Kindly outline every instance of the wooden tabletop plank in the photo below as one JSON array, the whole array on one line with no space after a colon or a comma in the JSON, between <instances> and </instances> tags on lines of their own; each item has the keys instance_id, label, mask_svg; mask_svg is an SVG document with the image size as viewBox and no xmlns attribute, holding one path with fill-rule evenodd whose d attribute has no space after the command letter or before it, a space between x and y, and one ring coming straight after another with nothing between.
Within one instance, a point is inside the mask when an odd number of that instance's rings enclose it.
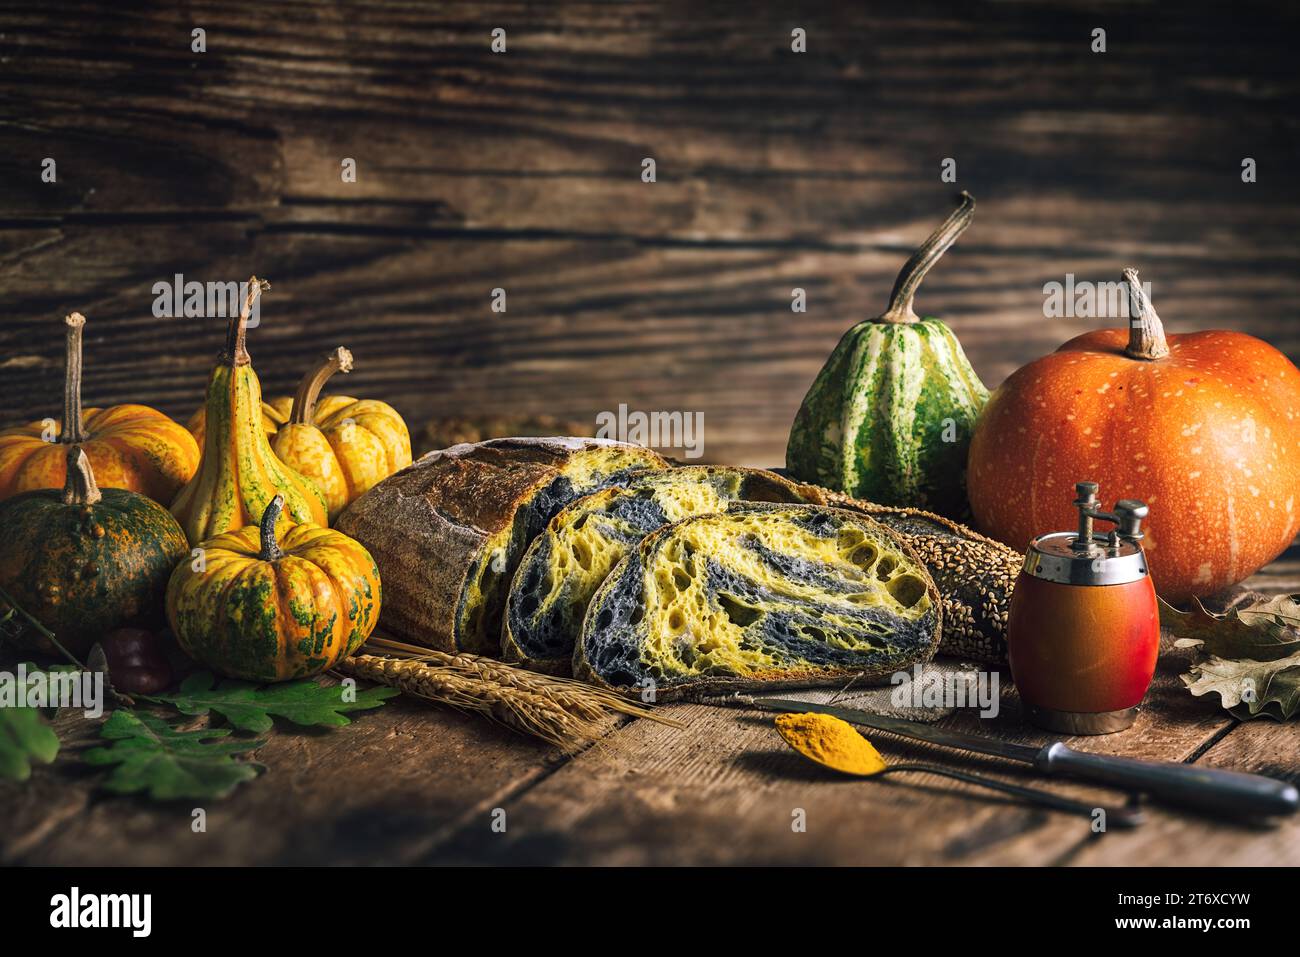
<instances>
[{"instance_id":1,"label":"wooden tabletop plank","mask_svg":"<svg viewBox=\"0 0 1300 957\"><path fill-rule=\"evenodd\" d=\"M1130 833L1108 835L1106 841L1081 847L1071 862L1079 865L1138 866L1162 862L1179 865L1248 866L1300 866L1300 819L1295 816L1278 821L1242 824L1198 816L1157 813L1142 827ZM1237 725L1196 761L1196 765L1265 774L1300 785L1300 725L1295 721L1280 724L1269 719L1257 719Z\"/></svg>"},{"instance_id":2,"label":"wooden tabletop plank","mask_svg":"<svg viewBox=\"0 0 1300 957\"><path fill-rule=\"evenodd\" d=\"M112 796L94 788L100 772L80 764L74 755L95 743L98 723L64 711L57 722L65 749L52 767L37 766L29 783L0 781L0 805L6 825L0 832L0 863L54 865L400 864L418 860L427 850L549 772L564 756L486 721L408 699L395 699L376 711L356 714L349 728L304 730L279 725L265 746L251 755L269 769L225 800L153 802L142 796ZM206 833L192 831L196 806L206 810Z\"/></svg>"},{"instance_id":3,"label":"wooden tabletop plank","mask_svg":"<svg viewBox=\"0 0 1300 957\"><path fill-rule=\"evenodd\" d=\"M1013 863L1052 864L1072 855L1079 844L1096 840L1088 820L1039 811L942 778L912 774L882 782L845 779L805 763L774 732L771 716L741 709L681 704L669 712L690 725L684 732L634 721L520 795L506 810L510 825L505 835L491 831L478 821L435 850L430 860L537 863L549 856L558 863L834 864ZM1231 719L1210 702L1189 696L1176 677L1185 667L1186 653L1172 650L1161 658L1160 673L1137 724L1122 734L1064 739L1073 746L1109 754L1175 761L1189 758L1231 724ZM1030 770L999 759L909 743L888 735L866 732L888 760L925 762L1051 789L1097 803L1124 803L1118 792L1067 782L1045 782ZM1000 717L984 723L965 712L941 720L941 725L1038 746L1055 738L1020 723L1014 689L1004 687ZM790 829L796 807L807 811L808 831Z\"/></svg>"},{"instance_id":4,"label":"wooden tabletop plank","mask_svg":"<svg viewBox=\"0 0 1300 957\"><path fill-rule=\"evenodd\" d=\"M1128 859L1132 835L1114 828L1095 834L1089 822L1016 804L941 777L908 775L885 781L844 780L807 764L780 741L767 714L686 704L672 709L690 727L679 732L638 721L623 727L506 806L508 831L495 833L478 820L433 851L430 861L613 864L1061 864ZM1193 761L1207 752L1242 770L1277 771L1231 761L1225 748L1240 726L1211 698L1190 696L1178 676L1187 670L1192 652L1175 648L1165 634L1155 680L1134 727L1118 734L1063 739L1080 750L1152 760ZM921 761L1047 789L1081 800L1113 805L1124 802L1120 792L1061 779L1043 779L1028 769L996 758L946 750L867 732L889 761ZM1255 831L1160 806L1148 806L1149 821L1137 832L1174 827L1221 837L1165 853L1155 844L1141 846L1146 864L1220 864L1216 842ZM1020 722L1016 692L1004 673L1000 714L987 721L966 710L940 719L939 725L1037 746L1057 738ZM1242 586L1256 592L1288 586L1300 548L1293 547L1279 563ZM1300 860L1300 838L1287 829L1264 860ZM809 825L803 833L791 829L795 808L803 808ZM1250 724L1252 736L1268 739L1268 727ZM807 693L808 699L825 699L829 694Z\"/></svg>"},{"instance_id":5,"label":"wooden tabletop plank","mask_svg":"<svg viewBox=\"0 0 1300 957\"><path fill-rule=\"evenodd\" d=\"M1223 856L1230 843L1260 839L1260 862L1296 862L1300 844L1294 828L1259 832L1155 807L1142 831L1177 834L1168 851L1116 831L1094 835L1088 821L1040 811L940 777L919 774L881 781L842 780L805 763L779 740L767 715L740 709L678 704L669 711L689 724L681 731L644 721L612 725L609 735L573 759L489 723L400 698L333 731L279 730L255 756L271 770L224 801L207 803L207 833L191 832L193 801L159 805L95 791L97 773L78 764L74 755L93 743L95 723L64 711L57 721L66 749L53 767L37 767L30 783L0 782L0 811L8 823L0 837L0 862L44 864L345 863L804 863L901 864L1217 863L1252 860L1245 851ZM1190 760L1295 778L1295 726L1259 721L1239 726L1209 698L1192 698L1178 680L1190 653L1165 645L1145 710L1132 730L1110 736L1067 739L1078 748L1137 757ZM919 760L1049 789L1095 803L1118 803L1118 792L1061 780L1043 781L1026 769L994 758L939 749L873 733L872 738L889 760ZM961 712L940 719L942 725L1028 744L1044 744L1050 736L1019 723L1015 693L1004 678L1000 715L987 723ZM1269 570L1247 582L1254 589L1286 577ZM793 830L795 809L803 809L806 831Z\"/></svg>"}]
</instances>

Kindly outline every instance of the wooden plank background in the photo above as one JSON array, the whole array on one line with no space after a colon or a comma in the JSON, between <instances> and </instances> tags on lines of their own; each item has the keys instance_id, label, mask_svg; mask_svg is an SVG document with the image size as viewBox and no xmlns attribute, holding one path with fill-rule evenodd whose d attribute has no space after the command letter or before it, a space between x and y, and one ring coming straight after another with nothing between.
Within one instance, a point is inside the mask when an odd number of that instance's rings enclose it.
<instances>
[{"instance_id":1,"label":"wooden plank background","mask_svg":"<svg viewBox=\"0 0 1300 957\"><path fill-rule=\"evenodd\" d=\"M195 408L222 335L220 320L154 319L152 285L177 273L206 282L266 276L274 283L250 347L267 392L287 391L316 352L344 343L358 356L347 390L391 400L417 429L429 416L553 414L594 424L596 412L618 408L704 412L706 460L778 465L793 412L821 362L851 322L880 312L899 264L966 187L981 201L975 224L922 290L922 311L949 319L988 384L1098 321L1043 318L1043 283L1065 276L1111 281L1126 264L1139 267L1172 331L1229 326L1264 336L1299 357L1300 209L1296 202L1297 77L1290 45L1300 18L1291 4L1001 3L648 3L254 3L0 3L0 417L6 424L58 412L62 315L76 308L88 314L86 404L145 400L181 417ZM492 28L507 30L508 53L489 52ZM944 157L957 160L957 186L939 181ZM1240 181L1242 157L1258 161L1258 183ZM808 313L790 312L793 287L807 289ZM808 53L790 52L791 29L807 30ZM1107 29L1107 53L1090 52L1092 28ZM658 182L640 181L642 158L656 158ZM508 312L491 312L490 291L507 289ZM207 53L190 52L192 28L206 29ZM341 182L342 158L357 160L357 183ZM56 159L58 182L41 183L43 158Z\"/></svg>"}]
</instances>

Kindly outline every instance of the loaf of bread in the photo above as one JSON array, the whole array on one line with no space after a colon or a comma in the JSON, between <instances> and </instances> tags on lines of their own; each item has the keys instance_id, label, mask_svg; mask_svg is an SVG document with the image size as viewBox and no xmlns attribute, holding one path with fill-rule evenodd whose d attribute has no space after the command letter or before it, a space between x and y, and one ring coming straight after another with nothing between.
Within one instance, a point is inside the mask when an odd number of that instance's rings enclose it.
<instances>
[{"instance_id":1,"label":"loaf of bread","mask_svg":"<svg viewBox=\"0 0 1300 957\"><path fill-rule=\"evenodd\" d=\"M794 502L821 501L821 495L807 486L805 493L788 480L763 470L721 466L688 466L642 474L620 487L611 487L573 502L558 514L528 548L519 565L507 599L502 638L502 657L538 670L564 674L570 670L574 648L589 601L614 566L650 532L690 516L722 511L733 501Z\"/></svg>"},{"instance_id":2,"label":"loaf of bread","mask_svg":"<svg viewBox=\"0 0 1300 957\"><path fill-rule=\"evenodd\" d=\"M860 513L822 506L733 503L724 512L687 518L650 534L614 568L589 603L574 661L575 674L584 680L630 693L652 684L658 698L743 688L815 685L850 676L881 677L933 656L942 627L941 597L925 567L900 537Z\"/></svg>"},{"instance_id":3,"label":"loaf of bread","mask_svg":"<svg viewBox=\"0 0 1300 957\"><path fill-rule=\"evenodd\" d=\"M498 654L506 592L518 562L529 543L561 508L579 497L625 481L643 471L667 468L669 464L655 452L639 446L591 438L548 437L497 439L431 452L374 487L341 513L334 527L362 543L376 560L383 584L385 604L381 625L389 633L404 640L442 650L462 650L485 654Z\"/></svg>"}]
</instances>

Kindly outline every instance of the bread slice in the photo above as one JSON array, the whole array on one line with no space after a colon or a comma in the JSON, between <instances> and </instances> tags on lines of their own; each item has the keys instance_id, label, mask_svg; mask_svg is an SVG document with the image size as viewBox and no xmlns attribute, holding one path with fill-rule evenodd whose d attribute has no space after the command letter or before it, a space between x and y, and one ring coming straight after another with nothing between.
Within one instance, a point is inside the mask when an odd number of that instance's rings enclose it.
<instances>
[{"instance_id":1,"label":"bread slice","mask_svg":"<svg viewBox=\"0 0 1300 957\"><path fill-rule=\"evenodd\" d=\"M507 601L502 632L502 657L538 670L561 674L570 670L574 649L588 603L612 568L651 531L689 516L723 511L733 501L800 502L822 500L810 485L806 493L784 478L763 470L721 466L686 466L644 474L619 487L608 488L573 502L553 518L543 533L533 540L518 566Z\"/></svg>"},{"instance_id":2,"label":"bread slice","mask_svg":"<svg viewBox=\"0 0 1300 957\"><path fill-rule=\"evenodd\" d=\"M954 521L926 511L863 502L832 491L821 490L828 504L861 512L898 534L925 564L940 591L943 600L944 630L939 653L998 664L1007 660L1006 634L1012 592L1025 556Z\"/></svg>"},{"instance_id":3,"label":"bread slice","mask_svg":"<svg viewBox=\"0 0 1300 957\"><path fill-rule=\"evenodd\" d=\"M558 437L496 439L434 451L375 486L341 514L334 527L365 545L378 565L386 599L380 626L398 638L442 650L463 650L486 654L497 654L507 587L526 547L558 511L574 499L628 479L642 471L667 468L668 462L648 448L601 439Z\"/></svg>"},{"instance_id":4,"label":"bread slice","mask_svg":"<svg viewBox=\"0 0 1300 957\"><path fill-rule=\"evenodd\" d=\"M732 503L725 512L693 517L664 527L644 538L612 571L589 604L574 661L576 677L629 693L653 685L657 699L717 690L826 684L854 675L876 679L933 656L939 642L942 619L940 595L924 566L899 536L859 513L821 506Z\"/></svg>"}]
</instances>

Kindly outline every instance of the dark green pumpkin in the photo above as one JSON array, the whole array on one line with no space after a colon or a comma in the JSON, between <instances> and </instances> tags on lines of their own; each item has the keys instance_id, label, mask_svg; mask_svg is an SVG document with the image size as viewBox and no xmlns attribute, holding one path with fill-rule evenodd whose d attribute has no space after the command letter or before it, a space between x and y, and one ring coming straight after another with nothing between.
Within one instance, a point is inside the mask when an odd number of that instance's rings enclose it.
<instances>
[{"instance_id":1,"label":"dark green pumpkin","mask_svg":"<svg viewBox=\"0 0 1300 957\"><path fill-rule=\"evenodd\" d=\"M166 585L173 567L189 553L184 532L165 507L142 495L122 489L98 489L86 454L76 444L69 449L65 488L30 491L0 502L0 585L25 612L44 624L67 650L80 657L107 631L126 624L156 624L162 621ZM33 633L23 640L45 651L54 652L45 639Z\"/></svg>"},{"instance_id":2,"label":"dark green pumpkin","mask_svg":"<svg viewBox=\"0 0 1300 957\"><path fill-rule=\"evenodd\" d=\"M791 476L874 503L927 509L960 519L967 511L964 477L967 453L976 418L989 397L986 389L970 365L954 333L939 319L918 317L913 308L913 299L924 275L971 222L975 200L963 193L958 209L925 242L899 272L887 311L880 317L859 322L846 333L811 386L796 417L787 449L786 465Z\"/></svg>"}]
</instances>

